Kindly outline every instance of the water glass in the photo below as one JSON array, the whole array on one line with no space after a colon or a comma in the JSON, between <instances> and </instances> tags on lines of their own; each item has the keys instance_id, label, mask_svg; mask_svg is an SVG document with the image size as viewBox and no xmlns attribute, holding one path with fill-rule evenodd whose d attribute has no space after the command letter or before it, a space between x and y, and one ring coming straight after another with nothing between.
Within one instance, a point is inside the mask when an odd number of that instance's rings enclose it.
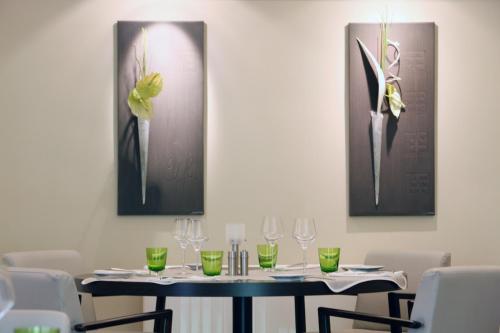
<instances>
[{"instance_id":1,"label":"water glass","mask_svg":"<svg viewBox=\"0 0 500 333\"><path fill-rule=\"evenodd\" d=\"M294 230L292 236L297 241L303 252L303 272L306 273L307 263L307 249L310 243L314 241L316 237L316 228L315 224L314 219L310 218L296 218L294 226Z\"/></svg>"},{"instance_id":2,"label":"water glass","mask_svg":"<svg viewBox=\"0 0 500 333\"><path fill-rule=\"evenodd\" d=\"M185 255L186 249L189 244L188 236L188 232L189 224L190 220L187 218L177 218L175 221L175 225L174 238L177 242L182 251L182 274L186 274L185 265Z\"/></svg>"},{"instance_id":3,"label":"water glass","mask_svg":"<svg viewBox=\"0 0 500 333\"><path fill-rule=\"evenodd\" d=\"M201 251L201 257L203 273L208 276L215 276L221 274L222 267L223 251Z\"/></svg>"},{"instance_id":4,"label":"water glass","mask_svg":"<svg viewBox=\"0 0 500 333\"><path fill-rule=\"evenodd\" d=\"M147 264L149 271L158 276L158 273L164 270L165 268L167 256L168 249L164 247L150 247L146 249Z\"/></svg>"},{"instance_id":5,"label":"water glass","mask_svg":"<svg viewBox=\"0 0 500 333\"><path fill-rule=\"evenodd\" d=\"M262 269L267 270L273 270L276 266L277 257L278 251L278 244L257 244L257 250L259 265Z\"/></svg>"},{"instance_id":6,"label":"water glass","mask_svg":"<svg viewBox=\"0 0 500 333\"><path fill-rule=\"evenodd\" d=\"M326 273L337 272L338 268L340 253L340 248L318 248L318 252L321 271Z\"/></svg>"},{"instance_id":7,"label":"water glass","mask_svg":"<svg viewBox=\"0 0 500 333\"><path fill-rule=\"evenodd\" d=\"M282 223L280 218L275 216L265 216L262 223L261 230L264 237L268 244L274 244L280 239L284 237L284 231Z\"/></svg>"},{"instance_id":8,"label":"water glass","mask_svg":"<svg viewBox=\"0 0 500 333\"><path fill-rule=\"evenodd\" d=\"M196 271L198 271L199 263L199 253L203 244L208 238L206 235L205 227L205 223L203 219L191 219L188 226L188 239L192 246L196 254Z\"/></svg>"}]
</instances>

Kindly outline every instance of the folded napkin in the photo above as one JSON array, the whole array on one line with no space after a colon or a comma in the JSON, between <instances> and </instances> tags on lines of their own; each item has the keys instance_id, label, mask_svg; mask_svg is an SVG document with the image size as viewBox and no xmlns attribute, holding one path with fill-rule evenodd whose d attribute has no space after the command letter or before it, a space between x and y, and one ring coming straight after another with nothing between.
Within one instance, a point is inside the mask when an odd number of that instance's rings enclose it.
<instances>
[{"instance_id":1,"label":"folded napkin","mask_svg":"<svg viewBox=\"0 0 500 333\"><path fill-rule=\"evenodd\" d=\"M386 271L370 272L357 272L347 271L345 272L340 272L330 273L326 275L309 275L305 278L308 280L318 280L324 282L333 292L337 293L342 292L358 284L370 281L389 281L394 283L401 289L407 289L407 280L406 275L403 271L393 272Z\"/></svg>"}]
</instances>

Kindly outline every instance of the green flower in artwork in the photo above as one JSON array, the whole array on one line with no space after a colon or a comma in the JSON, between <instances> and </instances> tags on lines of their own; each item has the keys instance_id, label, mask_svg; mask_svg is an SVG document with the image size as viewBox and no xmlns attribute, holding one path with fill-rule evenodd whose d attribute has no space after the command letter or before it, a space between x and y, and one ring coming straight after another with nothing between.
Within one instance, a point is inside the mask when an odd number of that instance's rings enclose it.
<instances>
[{"instance_id":1,"label":"green flower in artwork","mask_svg":"<svg viewBox=\"0 0 500 333\"><path fill-rule=\"evenodd\" d=\"M136 60L139 70L139 79L136 83L135 87L130 91L127 101L132 113L140 119L149 120L153 117L153 105L151 99L156 96L162 91L163 85L163 80L161 74L157 72L147 74L146 60L147 56L147 31L142 27L143 47L143 53L141 61L136 56Z\"/></svg>"},{"instance_id":2,"label":"green flower in artwork","mask_svg":"<svg viewBox=\"0 0 500 333\"><path fill-rule=\"evenodd\" d=\"M132 113L139 118L144 119L151 119L153 115L153 107L151 99L156 96L160 93L163 87L163 81L161 75L158 73L154 73L147 75L142 79L137 82L135 88L132 89L128 97L128 104L130 108Z\"/></svg>"},{"instance_id":3,"label":"green flower in artwork","mask_svg":"<svg viewBox=\"0 0 500 333\"><path fill-rule=\"evenodd\" d=\"M387 83L386 86L386 97L388 98L390 109L395 117L399 118L401 111L401 109L406 107L404 103L403 103L400 95L396 88L393 84Z\"/></svg>"}]
</instances>

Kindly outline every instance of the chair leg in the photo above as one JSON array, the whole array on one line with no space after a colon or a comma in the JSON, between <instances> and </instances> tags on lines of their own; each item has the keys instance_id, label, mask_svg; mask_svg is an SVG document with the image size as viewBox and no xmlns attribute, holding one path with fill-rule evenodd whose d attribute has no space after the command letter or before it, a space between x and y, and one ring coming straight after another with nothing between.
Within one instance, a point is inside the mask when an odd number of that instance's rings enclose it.
<instances>
[{"instance_id":1,"label":"chair leg","mask_svg":"<svg viewBox=\"0 0 500 333\"><path fill-rule=\"evenodd\" d=\"M319 308L318 311L318 317L319 329L319 333L331 333L330 324L330 316L321 308Z\"/></svg>"}]
</instances>

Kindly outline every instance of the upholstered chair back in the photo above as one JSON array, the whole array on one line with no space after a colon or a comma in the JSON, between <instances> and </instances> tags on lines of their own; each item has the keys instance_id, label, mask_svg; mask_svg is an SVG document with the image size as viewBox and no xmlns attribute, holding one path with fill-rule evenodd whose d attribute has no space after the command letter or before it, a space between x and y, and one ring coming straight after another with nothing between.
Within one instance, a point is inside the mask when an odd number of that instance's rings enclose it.
<instances>
[{"instance_id":1,"label":"upholstered chair back","mask_svg":"<svg viewBox=\"0 0 500 333\"><path fill-rule=\"evenodd\" d=\"M42 269L9 267L8 271L10 275L16 299L14 309L19 309L23 310L30 309L59 311L65 313L69 318L72 327L76 324L82 323L83 319L76 287L73 277L66 272L62 271Z\"/></svg>"},{"instance_id":2,"label":"upholstered chair back","mask_svg":"<svg viewBox=\"0 0 500 333\"><path fill-rule=\"evenodd\" d=\"M451 256L449 253L436 251L414 252L404 251L373 251L368 253L365 259L365 264L370 265L383 265L385 270L404 271L407 273L408 283L408 288L403 292L415 293L424 272L432 268L450 266L451 260ZM387 293L377 293L373 294L362 294L358 295L356 305L356 311L387 316L389 315ZM354 321L353 328L386 331L390 331L390 326L366 322ZM406 307L402 307L401 316L407 319L408 315L406 311Z\"/></svg>"},{"instance_id":3,"label":"upholstered chair back","mask_svg":"<svg viewBox=\"0 0 500 333\"><path fill-rule=\"evenodd\" d=\"M423 276L421 284L418 288L411 319L423 323L422 327L418 329L410 329L408 333L498 333L500 325L500 267L452 267L429 270Z\"/></svg>"},{"instance_id":4,"label":"upholstered chair back","mask_svg":"<svg viewBox=\"0 0 500 333\"><path fill-rule=\"evenodd\" d=\"M43 250L39 251L34 251L12 252L4 254L2 258L5 264L12 267L20 267L37 268L59 270L64 271L73 276L79 275L85 273L86 271L84 263L80 253L74 250ZM94 321L96 318L93 301L91 295L85 294L81 294L81 303L82 311L85 321Z\"/></svg>"}]
</instances>

